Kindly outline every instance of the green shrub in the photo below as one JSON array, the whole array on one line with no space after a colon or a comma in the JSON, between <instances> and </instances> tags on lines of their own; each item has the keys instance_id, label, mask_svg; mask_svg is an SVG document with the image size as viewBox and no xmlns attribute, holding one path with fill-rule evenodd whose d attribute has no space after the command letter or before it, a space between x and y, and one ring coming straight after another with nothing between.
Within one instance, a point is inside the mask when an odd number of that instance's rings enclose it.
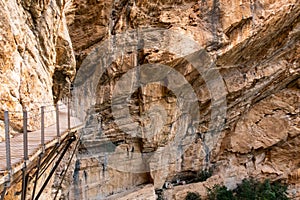
<instances>
[{"instance_id":1,"label":"green shrub","mask_svg":"<svg viewBox=\"0 0 300 200\"><path fill-rule=\"evenodd\" d=\"M275 182L271 184L271 187L272 189L275 193L277 199L280 200L288 200L289 198L287 196L287 187L288 189L287 185L282 184L278 182Z\"/></svg>"},{"instance_id":2,"label":"green shrub","mask_svg":"<svg viewBox=\"0 0 300 200\"><path fill-rule=\"evenodd\" d=\"M239 184L237 188L235 190L235 195L237 200L287 200L289 199L286 194L287 186L279 183L277 182L272 183L271 184L269 180L265 180L263 183L253 180L255 179L244 179L241 184Z\"/></svg>"},{"instance_id":3,"label":"green shrub","mask_svg":"<svg viewBox=\"0 0 300 200\"><path fill-rule=\"evenodd\" d=\"M233 194L233 192L229 190L228 190L226 186L215 185L213 188L214 189L209 189L208 194L208 199L211 200L232 200L234 199Z\"/></svg>"},{"instance_id":4,"label":"green shrub","mask_svg":"<svg viewBox=\"0 0 300 200\"><path fill-rule=\"evenodd\" d=\"M200 171L197 173L196 182L201 182L205 181L212 176L213 172L213 171L210 167L210 169L207 170L207 169Z\"/></svg>"},{"instance_id":5,"label":"green shrub","mask_svg":"<svg viewBox=\"0 0 300 200\"><path fill-rule=\"evenodd\" d=\"M201 196L197 193L192 192L188 192L187 197L186 195L185 200L201 200Z\"/></svg>"},{"instance_id":6,"label":"green shrub","mask_svg":"<svg viewBox=\"0 0 300 200\"><path fill-rule=\"evenodd\" d=\"M241 199L251 199L255 200L257 195L256 193L257 183L252 179L246 180L248 179L244 179L241 184L239 184L237 188L233 191L235 191L235 195L237 200Z\"/></svg>"},{"instance_id":7,"label":"green shrub","mask_svg":"<svg viewBox=\"0 0 300 200\"><path fill-rule=\"evenodd\" d=\"M229 191L226 187L226 186L215 185L212 189L208 189L208 199L211 200L287 200L289 199L286 194L287 186L279 183L277 182L272 183L271 184L269 180L266 180L262 183L257 181L253 179L244 179L241 184L239 184L235 190L231 191Z\"/></svg>"}]
</instances>

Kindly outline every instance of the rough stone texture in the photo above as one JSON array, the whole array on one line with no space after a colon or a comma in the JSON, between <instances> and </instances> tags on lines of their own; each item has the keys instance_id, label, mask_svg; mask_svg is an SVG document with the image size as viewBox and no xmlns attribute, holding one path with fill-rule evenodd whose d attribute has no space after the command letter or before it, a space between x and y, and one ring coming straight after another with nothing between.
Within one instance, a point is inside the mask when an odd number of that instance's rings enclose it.
<instances>
[{"instance_id":1,"label":"rough stone texture","mask_svg":"<svg viewBox=\"0 0 300 200\"><path fill-rule=\"evenodd\" d=\"M88 54L104 40L127 30L140 30L144 27L162 28L179 32L192 37L214 58L217 68L224 81L226 89L222 95L226 94L227 106L227 113L224 126L218 137L209 130L209 124L216 119L211 116L211 99L215 99L203 78L186 60L160 49L143 49L138 52L126 53L120 58L116 58L101 78L98 87L94 118L87 123L98 127L98 132L87 130L85 148L96 148L108 140L113 142L116 146L124 146L123 155L127 154L126 146L137 146L137 153L147 153L160 150L174 139L175 129L168 129L170 125L174 125L180 117L176 110L176 95L168 89L157 84L150 84L135 91L129 104L131 117L146 130L154 119L166 115L162 131L151 130L157 136L150 138L137 132L136 135L143 135L141 139L123 132L121 128L115 123L110 106L115 85L126 72L133 68L135 64L158 63L165 64L179 71L192 86L198 97L201 115L200 125L192 142L181 157L168 160L167 166L159 170L152 170L153 166L165 159L148 161L151 178L147 178L157 188L161 188L165 181L173 182L175 177L184 180L186 172L195 172L210 167L214 168L214 176L205 183L182 186L178 189L171 190L166 193L167 199L182 199L188 191L205 190L204 185L222 183L233 189L242 179L250 176L260 179L268 178L289 183L291 195L299 196L299 168L300 160L298 160L300 127L299 93L300 17L300 5L298 0L262 1L230 1L224 0L212 1L165 1L147 0L127 1L123 0L116 2L75 0L74 4L76 8L70 17L70 30L77 61L78 69ZM154 111L160 115L153 118L148 114L151 105L158 105L164 108L166 112ZM99 178L100 188L106 188L105 184L113 183L109 179L104 183ZM112 184L113 191L120 191L120 186ZM215 137L216 143L208 143L210 137ZM161 154L161 158L171 158L173 155ZM102 163L105 156L96 153ZM125 123L127 128L135 125ZM124 174L120 174L120 179L128 175ZM180 41L173 41L175 47ZM158 119L153 127L158 127ZM90 168L94 172L100 169ZM184 46L177 47L184 50ZM183 123L179 127L187 125Z\"/></svg>"},{"instance_id":2,"label":"rough stone texture","mask_svg":"<svg viewBox=\"0 0 300 200\"><path fill-rule=\"evenodd\" d=\"M118 1L74 0L73 4L61 0L23 1L0 1L1 16L0 23L1 35L0 69L1 91L0 119L3 120L3 110L19 111L11 114L11 130L18 132L22 129L21 115L22 107L30 110L29 130L39 129L39 121L33 118L39 113L38 108L45 103L52 104L61 98L68 82L72 80L75 72L74 51L79 69L86 57L99 45L108 38L112 40L116 34L129 30L138 32L145 27L160 28L174 31L193 38L212 57L225 85L225 91L221 91L219 87L212 89L218 91L220 96L213 96L214 92L208 85L219 86L220 81L212 78L217 74L201 74L189 63L188 57L181 57L159 48L140 48L139 51L126 52L119 58L114 58L113 62L99 80L96 103L86 111L89 115L73 175L75 184L71 186L71 193L65 188L71 197L86 199L106 197L112 194L129 190L140 184L153 184L155 188L161 188L166 181L173 182L190 179L186 174L208 168L214 168L213 176L205 182L174 187L164 193L167 199L183 198L188 191L197 191L205 196L205 188L219 182L232 189L244 178L251 176L260 179L280 180L290 184L290 196L299 197L300 165L299 155L300 115L299 105L300 73L299 63L300 47L300 2L296 0L268 0L244 1L212 0L202 1L188 0L168 1L148 0L122 0ZM116 124L111 108L112 95L117 83L121 77L137 64L142 65L148 63L159 63L167 65L178 71L192 86L198 99L201 116L199 128L195 130L188 129L188 118L178 111L175 92L157 83L150 84L134 91L128 104L133 123L129 125L125 119L121 127ZM212 102L226 95L226 105L220 109L227 112L224 126L218 135L208 125L219 122L217 114L212 116ZM180 146L173 149L169 144L176 140L176 129L195 137L188 145L184 139ZM160 40L168 40L170 45L185 52L190 47L181 44L171 36L163 36ZM121 130L130 129L137 124L141 127L140 131L125 133ZM51 114L46 123L54 123ZM1 134L3 135L3 122L0 120ZM68 22L73 48L67 29ZM88 103L89 95L84 94ZM177 83L170 81L169 86ZM178 157L178 151L184 155Z\"/></svg>"},{"instance_id":3,"label":"rough stone texture","mask_svg":"<svg viewBox=\"0 0 300 200\"><path fill-rule=\"evenodd\" d=\"M157 199L155 193L153 185L148 185L141 187L137 187L135 190L131 191L129 191L115 195L110 196L108 199L109 200L119 199L120 200L133 200L131 199L140 200L146 200L144 199L151 200L155 200Z\"/></svg>"},{"instance_id":4,"label":"rough stone texture","mask_svg":"<svg viewBox=\"0 0 300 200\"><path fill-rule=\"evenodd\" d=\"M299 114L300 98L300 94L296 87L292 89L287 89L277 93L255 104L249 112L245 114L245 116L237 122L234 132L230 135L231 145L230 152L248 153L252 150L256 150L262 148L264 149L274 145L281 141L286 141L288 137L292 138L298 135L300 131L298 125L299 118L297 118L297 114ZM243 140L239 139L243 137Z\"/></svg>"},{"instance_id":5,"label":"rough stone texture","mask_svg":"<svg viewBox=\"0 0 300 200\"><path fill-rule=\"evenodd\" d=\"M44 0L40 1L30 0L21 1L15 0L10 1L0 1L1 16L0 23L0 44L1 48L0 53L0 76L1 82L0 89L1 93L0 98L1 103L0 108L0 119L3 120L3 112L6 110L14 112L10 112L11 133L21 131L22 127L22 109L28 109L29 115L28 130L32 131L38 129L40 125L40 107L45 105L47 113L46 116L46 125L54 124L54 115L50 112L55 108L52 106L62 96L63 90L68 80L73 80L75 73L75 60L66 22L65 13L68 9L69 2L62 0ZM1 121L1 133L0 137L3 138L4 133L2 130L3 126Z\"/></svg>"}]
</instances>

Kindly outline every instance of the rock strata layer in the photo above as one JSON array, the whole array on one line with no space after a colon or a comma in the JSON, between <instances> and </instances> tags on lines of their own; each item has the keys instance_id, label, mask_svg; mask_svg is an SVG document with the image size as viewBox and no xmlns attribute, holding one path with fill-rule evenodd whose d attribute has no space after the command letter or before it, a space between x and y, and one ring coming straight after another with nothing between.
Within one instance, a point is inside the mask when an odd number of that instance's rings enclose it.
<instances>
[{"instance_id":1,"label":"rock strata layer","mask_svg":"<svg viewBox=\"0 0 300 200\"><path fill-rule=\"evenodd\" d=\"M28 0L21 1L15 0L10 1L1 1L0 4L1 15L0 20L1 37L0 44L1 48L0 55L0 77L1 81L0 90L0 99L1 103L0 108L0 125L1 133L0 137L4 138L3 121L3 115L4 111L10 111L10 119L11 133L22 131L22 110L28 110L28 130L32 131L40 128L40 106L46 106L46 125L50 125L54 123L54 104L61 98L67 87L67 83L71 81L75 75L75 58L71 41L70 39L65 15L69 10L68 5L72 5L68 1L60 0L44 0L40 1Z\"/></svg>"},{"instance_id":2,"label":"rock strata layer","mask_svg":"<svg viewBox=\"0 0 300 200\"><path fill-rule=\"evenodd\" d=\"M300 119L299 67L300 5L297 0L281 1L229 1L225 0L211 1L131 1L90 1L78 0L74 2L76 9L70 16L70 32L77 60L77 68L84 67L94 62L89 56L94 49L120 34L131 31L142 34L145 27L173 31L192 38L198 43L201 48L206 50L214 62L221 79L217 79L215 74L203 75L187 62L188 57L181 57L159 47L147 47L148 38L142 37L137 51L124 51L121 57L114 58L98 81L95 103L92 116L87 122L92 128L85 135L84 148L89 156L97 155L98 161L103 164L109 155L94 152L108 141L113 143L113 151L107 154L118 154L120 168L132 169L128 163L134 163L144 169L141 163L146 164L148 171L140 175L145 183L153 183L155 188L161 188L165 182L173 182L188 179L186 174L213 167L213 177L199 187L199 191L205 195L205 186L219 183L233 189L243 178L252 177L261 179L281 180L290 184L299 184L298 171L300 161L297 155L299 151ZM192 86L196 94L201 115L199 127L193 133L195 137L187 144L183 143L174 151L165 151L167 146L176 139L176 128L184 128L188 122L181 119L182 115L178 109L176 93L170 89L172 83L162 86L159 82L148 84L132 91L131 100L127 102L132 120L129 125L127 119L116 119L111 105L114 101L114 92L119 88L118 83L123 83L122 88L130 87L130 82L121 82L122 78L135 68L136 64L142 65L155 63L163 64L178 71ZM110 189L104 189L101 194L109 195L111 191L124 191L124 185L115 184L114 175L118 174L120 181L124 177L134 177L134 172L120 174L114 165L106 171L107 177L97 179L100 188L107 188L107 184L112 184ZM183 199L188 191L194 191L195 187L186 185L181 188L168 190L165 196L169 199ZM177 40L170 40L171 36L161 36L153 30L154 38L160 37L160 41L168 41L183 52L190 47ZM132 145L137 155L145 156L155 152L163 158L153 157L147 161L136 157L125 159ZM216 122L224 110L226 114L221 131L211 130L211 124ZM213 106L215 101L225 96L227 104L219 104L219 113ZM86 156L78 160L91 165L94 161ZM141 127L140 133L134 133L127 130L135 130L136 124ZM119 42L112 40L112 49L117 50ZM100 169L90 166L90 174ZM85 196L90 197L96 194L86 191ZM214 92L219 84L225 86ZM163 169L156 169L166 161ZM177 152L180 148L184 149L183 154ZM128 181L128 186L133 187L132 182ZM93 129L101 130L96 133ZM132 79L133 83L139 79Z\"/></svg>"},{"instance_id":3,"label":"rock strata layer","mask_svg":"<svg viewBox=\"0 0 300 200\"><path fill-rule=\"evenodd\" d=\"M38 108L46 103L54 104L65 94L68 83L74 79L75 67L80 70L75 79L81 83L98 73L97 66L107 67L100 76L93 79L96 83L93 91L86 90L77 97L84 106L77 107L83 119L87 113L86 124L73 175L74 184L62 191L63 195L75 199L108 198L112 195L124 194L124 198L152 198L153 190L172 184L163 194L168 199L183 199L188 191L197 191L205 196L206 188L216 184L224 184L232 190L243 178L253 177L259 179L279 180L289 184L289 193L291 197L299 198L300 134L300 2L296 0L265 0L247 1L209 0L205 1L185 0L174 1L141 0L97 1L86 0L62 1L58 0L0 1L1 16L0 21L1 34L0 71L1 86L0 126L3 130L3 110L18 111L11 114L11 129L16 132L22 130L21 113L23 108L30 110L33 119L39 112ZM210 168L214 175L205 182L175 186L190 181L197 172ZM171 75L162 81L149 81L162 76L162 71L151 71L155 66L167 66ZM190 108L201 116L193 122L179 108ZM29 130L39 129L38 120L29 120ZM146 79L147 84L136 88L135 83ZM137 66L151 66L149 74ZM133 189L142 184L151 184L139 190ZM122 102L125 98L127 111L123 109ZM53 114L46 123L53 123ZM187 107L196 101L196 107ZM119 52L118 56L113 56L113 52ZM189 100L189 104L184 104L183 100ZM146 191L143 197L139 191ZM194 122L200 125L193 128ZM123 82L126 77L132 79ZM130 195L125 191L134 191Z\"/></svg>"}]
</instances>

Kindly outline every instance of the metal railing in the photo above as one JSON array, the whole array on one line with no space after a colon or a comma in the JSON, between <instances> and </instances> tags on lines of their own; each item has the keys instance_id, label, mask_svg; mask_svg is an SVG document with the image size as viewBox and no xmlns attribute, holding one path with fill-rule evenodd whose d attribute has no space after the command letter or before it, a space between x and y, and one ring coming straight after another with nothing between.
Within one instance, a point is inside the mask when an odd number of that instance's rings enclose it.
<instances>
[{"instance_id":1,"label":"metal railing","mask_svg":"<svg viewBox=\"0 0 300 200\"><path fill-rule=\"evenodd\" d=\"M60 106L66 104L60 104L44 106L39 107L40 113L38 114L40 123L40 143L36 144L36 149L40 148L41 154L45 154L46 147L45 143L47 142L45 139L45 121L46 113L51 113L55 112L56 137L51 139L51 141L57 139L58 145L61 141L60 118L59 114L62 109L67 109L67 132L71 131L71 121L70 106L70 102L69 97L66 102L67 104L67 108L60 109ZM23 128L23 156L22 161L23 159L22 176L22 193L21 200L25 199L26 195L28 175L27 171L27 167L29 163L29 159L28 148L29 148L28 143L28 116L29 112L25 108L22 112ZM5 140L6 170L8 175L5 181L4 185L4 189L9 188L11 183L12 165L11 145L10 130L10 113L17 113L21 114L21 111L4 111ZM52 110L48 111L45 111L46 107L52 107ZM5 191L1 196L3 200ZM34 119L36 121L36 115ZM54 106L56 108L53 110Z\"/></svg>"}]
</instances>

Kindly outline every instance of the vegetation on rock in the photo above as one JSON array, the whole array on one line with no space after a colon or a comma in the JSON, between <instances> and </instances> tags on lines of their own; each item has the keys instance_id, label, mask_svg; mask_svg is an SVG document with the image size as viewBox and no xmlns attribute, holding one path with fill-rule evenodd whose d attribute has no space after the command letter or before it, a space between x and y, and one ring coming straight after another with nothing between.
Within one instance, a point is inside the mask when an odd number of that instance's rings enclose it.
<instances>
[{"instance_id":1,"label":"vegetation on rock","mask_svg":"<svg viewBox=\"0 0 300 200\"><path fill-rule=\"evenodd\" d=\"M197 182L201 182L205 181L212 176L213 172L212 168L208 169L206 169L198 172L197 175L197 179L196 177Z\"/></svg>"},{"instance_id":2,"label":"vegetation on rock","mask_svg":"<svg viewBox=\"0 0 300 200\"><path fill-rule=\"evenodd\" d=\"M226 186L215 185L212 189L209 189L208 194L208 199L211 200L287 200L289 199L286 194L287 186L278 182L271 183L269 180L265 180L264 182L260 182L253 179L244 179L241 184L240 183L236 189L232 191L227 189Z\"/></svg>"},{"instance_id":3,"label":"vegetation on rock","mask_svg":"<svg viewBox=\"0 0 300 200\"><path fill-rule=\"evenodd\" d=\"M212 189L209 189L208 194L208 199L211 200L230 200L234 199L233 192L229 190L228 190L226 186L215 185Z\"/></svg>"},{"instance_id":4,"label":"vegetation on rock","mask_svg":"<svg viewBox=\"0 0 300 200\"><path fill-rule=\"evenodd\" d=\"M187 197L186 195L185 200L201 200L201 196L197 193L192 192L188 192Z\"/></svg>"}]
</instances>

